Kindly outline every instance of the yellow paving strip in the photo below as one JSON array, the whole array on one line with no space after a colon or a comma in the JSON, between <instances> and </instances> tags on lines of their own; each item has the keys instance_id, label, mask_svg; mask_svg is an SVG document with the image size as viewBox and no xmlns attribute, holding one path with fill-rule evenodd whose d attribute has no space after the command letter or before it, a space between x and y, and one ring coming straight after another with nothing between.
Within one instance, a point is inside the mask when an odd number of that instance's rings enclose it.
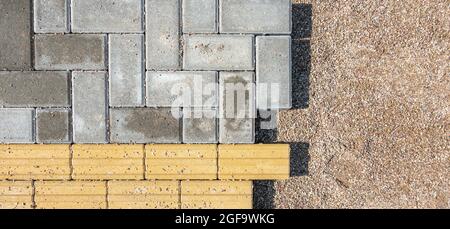
<instances>
[{"instance_id":1,"label":"yellow paving strip","mask_svg":"<svg viewBox=\"0 0 450 229\"><path fill-rule=\"evenodd\" d=\"M289 175L289 144L224 145L204 144L125 144L121 145L111 144L78 144L70 145L6 144L0 146L0 208L80 208L84 209L99 208L152 208L252 208L252 180L288 179Z\"/></svg>"}]
</instances>

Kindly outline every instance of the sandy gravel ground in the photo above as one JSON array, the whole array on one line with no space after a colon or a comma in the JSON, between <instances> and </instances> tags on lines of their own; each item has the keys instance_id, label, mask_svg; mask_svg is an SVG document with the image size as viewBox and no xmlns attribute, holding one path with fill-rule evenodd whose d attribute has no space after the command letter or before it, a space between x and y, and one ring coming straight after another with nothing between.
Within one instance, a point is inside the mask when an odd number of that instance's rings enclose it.
<instances>
[{"instance_id":1,"label":"sandy gravel ground","mask_svg":"<svg viewBox=\"0 0 450 229\"><path fill-rule=\"evenodd\" d=\"M259 139L263 142L275 141L292 143L292 178L286 181L256 183L255 207L296 208L450 208L450 0L359 1L355 0L337 1L315 1L293 0L294 28L294 101L295 109L282 112L278 118L278 133L260 134Z\"/></svg>"}]
</instances>

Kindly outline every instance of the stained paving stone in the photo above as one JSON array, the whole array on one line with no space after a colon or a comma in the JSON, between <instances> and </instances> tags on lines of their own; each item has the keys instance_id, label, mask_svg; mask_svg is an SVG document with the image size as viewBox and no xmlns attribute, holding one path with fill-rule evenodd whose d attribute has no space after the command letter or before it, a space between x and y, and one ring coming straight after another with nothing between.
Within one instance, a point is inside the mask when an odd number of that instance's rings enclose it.
<instances>
[{"instance_id":1,"label":"stained paving stone","mask_svg":"<svg viewBox=\"0 0 450 229\"><path fill-rule=\"evenodd\" d=\"M67 0L34 0L34 33L60 33L69 32L68 19L68 9Z\"/></svg>"},{"instance_id":2,"label":"stained paving stone","mask_svg":"<svg viewBox=\"0 0 450 229\"><path fill-rule=\"evenodd\" d=\"M106 69L105 58L106 35L86 34L60 34L54 35L40 34L35 36L35 68L39 70L102 70Z\"/></svg>"},{"instance_id":3,"label":"stained paving stone","mask_svg":"<svg viewBox=\"0 0 450 229\"><path fill-rule=\"evenodd\" d=\"M147 72L146 84L147 90L147 106L156 107L217 107L217 88L218 78L217 72L209 71L201 71L193 72L185 71L179 72Z\"/></svg>"},{"instance_id":4,"label":"stained paving stone","mask_svg":"<svg viewBox=\"0 0 450 229\"><path fill-rule=\"evenodd\" d=\"M106 132L106 112L107 108L106 101L106 74L103 72L73 72L72 75L73 110L73 141L76 143L107 143Z\"/></svg>"},{"instance_id":5,"label":"stained paving stone","mask_svg":"<svg viewBox=\"0 0 450 229\"><path fill-rule=\"evenodd\" d=\"M258 109L288 109L292 107L291 96L292 92L291 85L291 40L290 36L258 36L256 39L256 75L257 105Z\"/></svg>"},{"instance_id":6,"label":"stained paving stone","mask_svg":"<svg viewBox=\"0 0 450 229\"><path fill-rule=\"evenodd\" d=\"M217 17L217 0L183 0L183 5L182 9L183 17L183 33L217 33L217 23L216 25Z\"/></svg>"},{"instance_id":7,"label":"stained paving stone","mask_svg":"<svg viewBox=\"0 0 450 229\"><path fill-rule=\"evenodd\" d=\"M51 71L47 72L36 71L34 72L0 72L0 106L15 107L57 107L55 106L65 107L69 106L69 98L68 73L66 72Z\"/></svg>"},{"instance_id":8,"label":"stained paving stone","mask_svg":"<svg viewBox=\"0 0 450 229\"><path fill-rule=\"evenodd\" d=\"M70 143L69 128L69 110L63 109L37 109L36 114L36 141L39 143Z\"/></svg>"},{"instance_id":9,"label":"stained paving stone","mask_svg":"<svg viewBox=\"0 0 450 229\"><path fill-rule=\"evenodd\" d=\"M30 14L31 5L29 0L2 0L0 3L0 13L1 17L0 22L0 70L27 70L31 69L31 26Z\"/></svg>"},{"instance_id":10,"label":"stained paving stone","mask_svg":"<svg viewBox=\"0 0 450 229\"><path fill-rule=\"evenodd\" d=\"M254 37L250 35L184 35L184 44L183 67L188 70L254 70L253 51L253 41Z\"/></svg>"},{"instance_id":11,"label":"stained paving stone","mask_svg":"<svg viewBox=\"0 0 450 229\"><path fill-rule=\"evenodd\" d=\"M34 141L33 136L33 123L34 109L10 108L0 108L0 143L31 143Z\"/></svg>"},{"instance_id":12,"label":"stained paving stone","mask_svg":"<svg viewBox=\"0 0 450 229\"><path fill-rule=\"evenodd\" d=\"M72 31L77 32L100 32L104 33L113 32L143 32L142 20L143 8L142 1L138 0L123 0L119 1L115 0L72 0Z\"/></svg>"},{"instance_id":13,"label":"stained paving stone","mask_svg":"<svg viewBox=\"0 0 450 229\"><path fill-rule=\"evenodd\" d=\"M146 68L149 70L180 70L180 45L179 41L180 31L180 0L147 0L146 3L146 60Z\"/></svg>"},{"instance_id":14,"label":"stained paving stone","mask_svg":"<svg viewBox=\"0 0 450 229\"><path fill-rule=\"evenodd\" d=\"M220 72L219 79L219 143L254 143L255 139L255 119L256 111L254 101L255 92L254 77L254 72Z\"/></svg>"},{"instance_id":15,"label":"stained paving stone","mask_svg":"<svg viewBox=\"0 0 450 229\"><path fill-rule=\"evenodd\" d=\"M110 134L110 139L112 143L181 143L180 128L180 120L182 115L180 109L176 108L118 108L116 109L110 109L110 123L111 127Z\"/></svg>"},{"instance_id":16,"label":"stained paving stone","mask_svg":"<svg viewBox=\"0 0 450 229\"><path fill-rule=\"evenodd\" d=\"M196 108L183 108L183 143L217 143L217 134L218 130L217 125L217 115L218 111L214 109Z\"/></svg>"},{"instance_id":17,"label":"stained paving stone","mask_svg":"<svg viewBox=\"0 0 450 229\"><path fill-rule=\"evenodd\" d=\"M247 33L280 34L291 34L291 0L222 0L220 3L220 33Z\"/></svg>"},{"instance_id":18,"label":"stained paving stone","mask_svg":"<svg viewBox=\"0 0 450 229\"><path fill-rule=\"evenodd\" d=\"M134 106L139 106L143 105L143 80L144 76L143 55L142 48L143 50L143 35L127 34L113 34L109 36L109 78L110 76L109 84L110 106L127 106L129 107Z\"/></svg>"}]
</instances>

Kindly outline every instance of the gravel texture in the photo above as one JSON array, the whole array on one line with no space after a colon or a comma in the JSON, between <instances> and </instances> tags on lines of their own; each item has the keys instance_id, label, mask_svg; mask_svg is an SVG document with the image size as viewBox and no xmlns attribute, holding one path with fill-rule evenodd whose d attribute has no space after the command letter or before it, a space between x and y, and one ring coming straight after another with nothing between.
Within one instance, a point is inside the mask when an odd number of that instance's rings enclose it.
<instances>
[{"instance_id":1,"label":"gravel texture","mask_svg":"<svg viewBox=\"0 0 450 229\"><path fill-rule=\"evenodd\" d=\"M293 21L294 25L293 50L294 109L280 113L278 119L278 132L258 133L256 138L261 142L292 142L292 176L288 181L255 182L255 207L266 208L450 208L450 47L450 5L448 0L426 1L411 0L399 1L318 1L293 0Z\"/></svg>"}]
</instances>

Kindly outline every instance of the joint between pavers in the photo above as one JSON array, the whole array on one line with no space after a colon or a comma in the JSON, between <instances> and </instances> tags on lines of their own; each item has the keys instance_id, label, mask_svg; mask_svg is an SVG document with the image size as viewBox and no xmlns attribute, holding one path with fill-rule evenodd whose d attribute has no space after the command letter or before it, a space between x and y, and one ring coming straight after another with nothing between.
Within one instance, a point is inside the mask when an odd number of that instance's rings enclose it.
<instances>
[{"instance_id":1,"label":"joint between pavers","mask_svg":"<svg viewBox=\"0 0 450 229\"><path fill-rule=\"evenodd\" d=\"M30 1L30 66L31 70L35 70L35 58L34 33L34 1Z\"/></svg>"},{"instance_id":2,"label":"joint between pavers","mask_svg":"<svg viewBox=\"0 0 450 229\"><path fill-rule=\"evenodd\" d=\"M109 209L109 199L108 201L109 197L108 199L109 195L109 182L107 179L105 182L105 203L106 209Z\"/></svg>"},{"instance_id":3,"label":"joint between pavers","mask_svg":"<svg viewBox=\"0 0 450 229\"><path fill-rule=\"evenodd\" d=\"M70 144L69 147L69 180L74 180L73 177L74 170L73 167L73 144Z\"/></svg>"},{"instance_id":4,"label":"joint between pavers","mask_svg":"<svg viewBox=\"0 0 450 229\"><path fill-rule=\"evenodd\" d=\"M36 194L35 181L36 180L32 180L31 183L32 190L31 197L31 204L32 202L31 208L35 209L36 207L36 203L35 198Z\"/></svg>"}]
</instances>

